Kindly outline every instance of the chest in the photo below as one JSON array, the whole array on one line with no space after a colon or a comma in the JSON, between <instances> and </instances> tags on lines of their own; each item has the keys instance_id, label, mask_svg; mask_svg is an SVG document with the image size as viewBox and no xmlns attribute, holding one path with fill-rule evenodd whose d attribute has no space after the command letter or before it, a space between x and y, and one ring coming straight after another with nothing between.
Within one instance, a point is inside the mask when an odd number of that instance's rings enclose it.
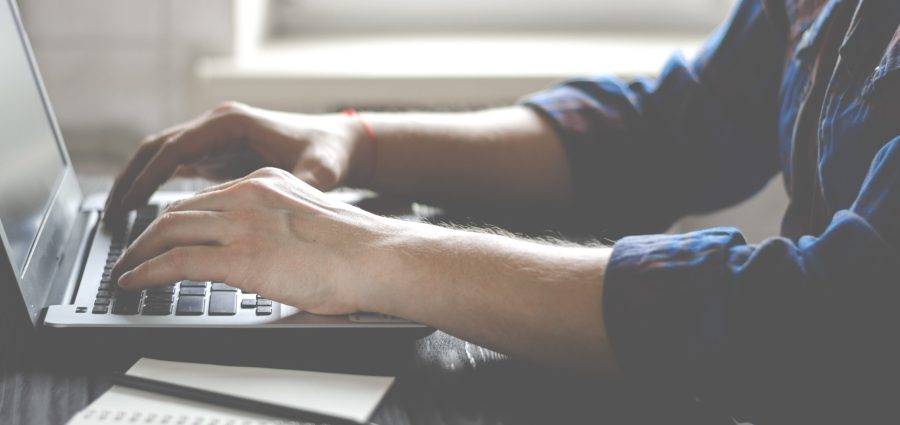
<instances>
[{"instance_id":1,"label":"chest","mask_svg":"<svg viewBox=\"0 0 900 425\"><path fill-rule=\"evenodd\" d=\"M880 13L868 4L835 0L831 1L806 2L806 10L816 10L806 16L793 16L780 89L780 117L778 132L781 162L792 201L807 198L808 208L820 209L823 216L829 216L838 210L848 208L855 198L876 152L900 131L900 34L895 17Z\"/></svg>"}]
</instances>

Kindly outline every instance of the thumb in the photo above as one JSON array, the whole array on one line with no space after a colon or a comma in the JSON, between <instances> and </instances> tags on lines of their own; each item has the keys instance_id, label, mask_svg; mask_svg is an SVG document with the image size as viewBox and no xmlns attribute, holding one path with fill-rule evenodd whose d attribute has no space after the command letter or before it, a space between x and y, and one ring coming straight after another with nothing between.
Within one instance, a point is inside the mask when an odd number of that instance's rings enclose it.
<instances>
[{"instance_id":1,"label":"thumb","mask_svg":"<svg viewBox=\"0 0 900 425\"><path fill-rule=\"evenodd\" d=\"M321 191L326 191L336 188L340 183L340 168L339 164L327 155L314 155L309 153L302 157L293 171L294 175L311 186Z\"/></svg>"},{"instance_id":2,"label":"thumb","mask_svg":"<svg viewBox=\"0 0 900 425\"><path fill-rule=\"evenodd\" d=\"M321 191L328 190L322 188L320 183L316 177L315 174L305 168L304 170L299 171L295 171L294 174L299 179L313 187Z\"/></svg>"},{"instance_id":3,"label":"thumb","mask_svg":"<svg viewBox=\"0 0 900 425\"><path fill-rule=\"evenodd\" d=\"M310 167L298 167L293 174L311 186L323 192L333 189L338 186L339 180L338 173L334 170L328 167L321 165L317 165Z\"/></svg>"}]
</instances>

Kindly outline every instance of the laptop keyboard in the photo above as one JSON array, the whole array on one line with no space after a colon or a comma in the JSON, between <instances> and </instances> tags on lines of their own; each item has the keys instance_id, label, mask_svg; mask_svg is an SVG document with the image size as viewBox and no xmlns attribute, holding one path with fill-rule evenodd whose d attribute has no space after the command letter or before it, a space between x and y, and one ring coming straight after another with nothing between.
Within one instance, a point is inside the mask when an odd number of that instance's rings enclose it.
<instances>
[{"instance_id":1,"label":"laptop keyboard","mask_svg":"<svg viewBox=\"0 0 900 425\"><path fill-rule=\"evenodd\" d=\"M120 229L114 229L111 243L104 270L95 300L92 313L97 314L162 316L176 315L181 316L225 316L236 315L239 309L254 309L257 316L272 315L272 301L251 293L246 293L224 283L187 280L141 291L124 291L112 282L111 275L112 268L127 246L135 240L152 222L160 212L160 205L149 205L136 211L135 218L129 233L124 226Z\"/></svg>"}]
</instances>

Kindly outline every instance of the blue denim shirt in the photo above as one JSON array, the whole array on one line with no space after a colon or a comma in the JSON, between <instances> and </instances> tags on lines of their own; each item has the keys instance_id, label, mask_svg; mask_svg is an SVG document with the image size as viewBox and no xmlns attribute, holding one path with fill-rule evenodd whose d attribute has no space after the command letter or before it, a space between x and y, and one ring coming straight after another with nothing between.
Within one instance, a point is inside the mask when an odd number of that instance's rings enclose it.
<instances>
[{"instance_id":1,"label":"blue denim shirt","mask_svg":"<svg viewBox=\"0 0 900 425\"><path fill-rule=\"evenodd\" d=\"M739 418L761 421L789 418L802 423L818 414L833 421L833 403L859 402L854 419L886 393L873 390L880 384L890 385L892 397L900 396L898 375L900 327L900 66L900 0L744 0L694 59L671 58L656 81L641 79L627 82L605 77L574 79L526 99L525 103L544 114L556 127L566 147L580 210L591 213L598 233L630 236L617 241L605 276L604 314L614 354L625 374L651 388L686 392L723 408ZM678 235L656 235L684 215L711 211L736 203L754 194L781 170L790 199L780 234L755 245L747 244L737 228L717 228Z\"/></svg>"}]
</instances>

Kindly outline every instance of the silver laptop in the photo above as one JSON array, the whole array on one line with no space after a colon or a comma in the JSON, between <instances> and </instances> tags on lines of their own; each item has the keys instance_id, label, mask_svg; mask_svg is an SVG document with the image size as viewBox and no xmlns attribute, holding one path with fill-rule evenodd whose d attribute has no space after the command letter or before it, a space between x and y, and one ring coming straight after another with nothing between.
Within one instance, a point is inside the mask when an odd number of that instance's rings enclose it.
<instances>
[{"instance_id":1,"label":"silver laptop","mask_svg":"<svg viewBox=\"0 0 900 425\"><path fill-rule=\"evenodd\" d=\"M83 197L46 94L14 1L6 0L0 9L0 237L3 256L0 260L0 283L5 291L19 294L32 323L36 326L65 327L226 328L425 328L419 324L393 317L367 313L339 316L314 315L237 289L224 282L184 281L138 293L119 291L109 277L110 266L128 245L158 214L159 206L188 195L184 193L158 193L147 207L131 213L128 222L119 228L109 228L99 220L105 196Z\"/></svg>"}]
</instances>

